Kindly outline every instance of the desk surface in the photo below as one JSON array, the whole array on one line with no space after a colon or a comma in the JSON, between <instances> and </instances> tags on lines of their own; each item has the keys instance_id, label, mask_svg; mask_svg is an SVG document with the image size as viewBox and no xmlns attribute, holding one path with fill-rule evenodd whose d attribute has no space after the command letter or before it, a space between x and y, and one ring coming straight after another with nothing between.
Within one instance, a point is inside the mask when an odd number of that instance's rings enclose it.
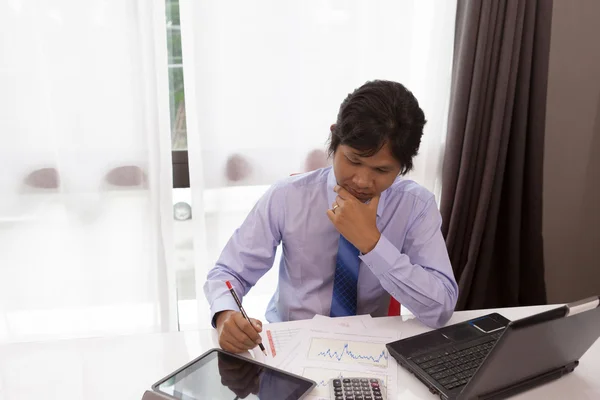
<instances>
[{"instance_id":1,"label":"desk surface","mask_svg":"<svg viewBox=\"0 0 600 400\"><path fill-rule=\"evenodd\" d=\"M156 381L210 348L216 347L216 336L214 330L195 331L58 341L54 342L17 344L0 347L0 400L58 400L87 399L136 400ZM600 399L600 340L584 356L579 367L571 374L547 385L532 390L514 398L539 399ZM399 366L398 375L398 399L440 399L428 392L424 385ZM553 306L533 307L457 312L449 323L456 323L481 315L496 311L511 319L518 319ZM410 316L378 318L377 322L383 328L400 329L403 338L423 332L428 329Z\"/></svg>"}]
</instances>

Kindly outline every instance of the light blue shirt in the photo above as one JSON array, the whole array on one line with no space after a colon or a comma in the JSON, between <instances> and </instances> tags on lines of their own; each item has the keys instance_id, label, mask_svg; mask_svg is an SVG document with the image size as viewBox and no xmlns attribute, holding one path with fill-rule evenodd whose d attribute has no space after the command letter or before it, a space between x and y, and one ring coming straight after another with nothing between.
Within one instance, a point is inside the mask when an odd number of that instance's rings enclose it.
<instances>
[{"instance_id":1,"label":"light blue shirt","mask_svg":"<svg viewBox=\"0 0 600 400\"><path fill-rule=\"evenodd\" d=\"M326 214L337 195L333 190L336 182L332 167L303 174L290 177L274 185L265 193L227 243L214 268L209 271L204 291L210 305L214 324L214 314L220 311L238 309L224 282L230 280L238 296L246 294L273 265L277 246L282 242L282 254L279 270L278 286L267 308L266 317L269 322L277 322L312 318L315 314L330 315L339 234ZM377 211L377 225L382 237L370 253L360 255L361 262L359 268L357 314L386 315L391 295L425 324L431 327L438 327L446 323L452 314L458 297L458 290L441 230L441 218L433 194L414 182L398 178L381 196Z\"/></svg>"}]
</instances>

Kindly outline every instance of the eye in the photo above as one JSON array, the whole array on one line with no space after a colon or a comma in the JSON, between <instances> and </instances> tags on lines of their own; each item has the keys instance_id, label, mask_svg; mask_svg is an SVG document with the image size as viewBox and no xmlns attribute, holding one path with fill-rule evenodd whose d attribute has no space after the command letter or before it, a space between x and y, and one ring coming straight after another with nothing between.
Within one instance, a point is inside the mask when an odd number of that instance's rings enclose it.
<instances>
[{"instance_id":1,"label":"eye","mask_svg":"<svg viewBox=\"0 0 600 400\"><path fill-rule=\"evenodd\" d=\"M377 168L376 171L383 174L386 173L390 172L388 171L390 170L379 168Z\"/></svg>"},{"instance_id":2,"label":"eye","mask_svg":"<svg viewBox=\"0 0 600 400\"><path fill-rule=\"evenodd\" d=\"M348 162L352 164L353 165L358 165L361 163L352 160L348 158L347 157Z\"/></svg>"}]
</instances>

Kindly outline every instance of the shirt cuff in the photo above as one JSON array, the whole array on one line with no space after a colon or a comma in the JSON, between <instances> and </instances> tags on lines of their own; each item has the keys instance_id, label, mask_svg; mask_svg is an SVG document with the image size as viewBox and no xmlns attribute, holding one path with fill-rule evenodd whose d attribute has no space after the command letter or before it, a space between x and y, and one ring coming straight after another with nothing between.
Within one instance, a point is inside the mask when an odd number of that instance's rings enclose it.
<instances>
[{"instance_id":1,"label":"shirt cuff","mask_svg":"<svg viewBox=\"0 0 600 400\"><path fill-rule=\"evenodd\" d=\"M361 254L359 257L371 270L378 277L389 271L391 266L395 265L402 254L400 252L385 236L381 235L379 240L374 249L366 254Z\"/></svg>"},{"instance_id":2,"label":"shirt cuff","mask_svg":"<svg viewBox=\"0 0 600 400\"><path fill-rule=\"evenodd\" d=\"M211 316L211 323L214 329L216 327L216 321L215 317L217 313L221 312L226 310L239 311L239 309L235 301L229 292L226 293L230 296L225 296L217 299L212 303L211 310L212 315Z\"/></svg>"}]
</instances>

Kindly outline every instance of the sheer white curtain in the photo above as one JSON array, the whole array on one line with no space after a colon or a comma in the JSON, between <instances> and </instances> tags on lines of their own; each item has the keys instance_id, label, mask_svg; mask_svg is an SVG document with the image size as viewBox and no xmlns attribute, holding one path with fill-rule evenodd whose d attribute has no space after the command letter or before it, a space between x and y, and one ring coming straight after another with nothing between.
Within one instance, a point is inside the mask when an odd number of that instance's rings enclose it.
<instances>
[{"instance_id":1,"label":"sheer white curtain","mask_svg":"<svg viewBox=\"0 0 600 400\"><path fill-rule=\"evenodd\" d=\"M140 0L9 0L0 3L0 236L0 343L32 340L157 331L176 327L171 276L166 267L171 255L172 216L169 117L164 2Z\"/></svg>"},{"instance_id":2,"label":"sheer white curtain","mask_svg":"<svg viewBox=\"0 0 600 400\"><path fill-rule=\"evenodd\" d=\"M439 194L439 176L445 133L450 84L456 1L392 0L378 1L356 0L318 0L304 1L180 0L188 131L188 147L195 230L196 278L200 325L208 324L208 308L202 290L207 271L211 268L227 240L268 185L293 173L309 170L327 163L323 155L331 124L335 122L339 105L348 93L369 80L386 79L402 82L415 94L424 110L428 121L414 172L409 176ZM245 308L256 317L263 317L266 304L276 285L277 268L273 268L245 299Z\"/></svg>"}]
</instances>

